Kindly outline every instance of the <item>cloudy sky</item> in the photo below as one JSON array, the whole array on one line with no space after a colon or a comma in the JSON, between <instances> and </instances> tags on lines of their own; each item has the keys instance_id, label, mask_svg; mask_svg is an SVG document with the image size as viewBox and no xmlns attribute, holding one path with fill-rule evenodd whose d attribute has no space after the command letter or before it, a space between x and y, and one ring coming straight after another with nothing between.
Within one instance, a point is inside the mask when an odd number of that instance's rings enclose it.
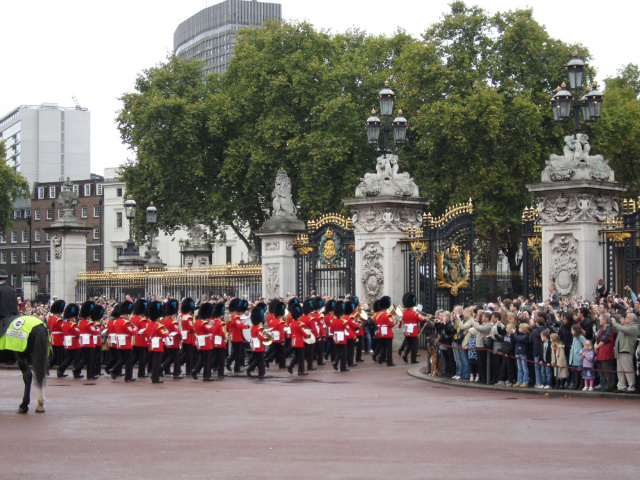
<instances>
[{"instance_id":1,"label":"cloudy sky","mask_svg":"<svg viewBox=\"0 0 640 480\"><path fill-rule=\"evenodd\" d=\"M102 175L106 168L121 165L132 154L121 143L114 119L120 106L118 96L133 90L136 76L143 70L164 61L173 48L173 34L178 24L200 10L219 2L212 0L112 0L105 2L66 0L0 0L0 117L22 104L37 105L48 101L63 106L74 106L72 95L91 112L91 171ZM614 75L618 69L630 62L640 64L639 38L637 21L640 16L640 2L636 0L561 2L549 0L508 1L504 0L467 0L467 5L476 4L491 13L530 6L538 23L545 25L550 35L568 43L578 42L588 47L594 57L593 63L598 71L598 80ZM399 26L417 37L447 11L450 0L406 0L395 2L379 0L281 0L283 18L289 20L307 20L316 27L339 32L355 27L373 34L391 35Z\"/></svg>"}]
</instances>

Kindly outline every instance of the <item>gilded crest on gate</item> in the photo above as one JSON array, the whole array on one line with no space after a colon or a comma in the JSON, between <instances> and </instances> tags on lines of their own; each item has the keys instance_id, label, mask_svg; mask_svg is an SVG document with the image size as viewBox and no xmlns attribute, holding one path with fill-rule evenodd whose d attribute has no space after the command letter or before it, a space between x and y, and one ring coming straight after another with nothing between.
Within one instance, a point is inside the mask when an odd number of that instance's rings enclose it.
<instances>
[{"instance_id":1,"label":"gilded crest on gate","mask_svg":"<svg viewBox=\"0 0 640 480\"><path fill-rule=\"evenodd\" d=\"M436 271L438 283L438 287L450 289L452 296L457 296L459 289L468 288L471 273L470 256L470 251L461 251L457 245L453 244L450 248L436 255L437 263L437 267Z\"/></svg>"},{"instance_id":2,"label":"gilded crest on gate","mask_svg":"<svg viewBox=\"0 0 640 480\"><path fill-rule=\"evenodd\" d=\"M340 238L331 228L328 228L322 237L319 243L319 252L320 260L323 265L334 265L339 262L343 254L343 247L341 243Z\"/></svg>"}]
</instances>

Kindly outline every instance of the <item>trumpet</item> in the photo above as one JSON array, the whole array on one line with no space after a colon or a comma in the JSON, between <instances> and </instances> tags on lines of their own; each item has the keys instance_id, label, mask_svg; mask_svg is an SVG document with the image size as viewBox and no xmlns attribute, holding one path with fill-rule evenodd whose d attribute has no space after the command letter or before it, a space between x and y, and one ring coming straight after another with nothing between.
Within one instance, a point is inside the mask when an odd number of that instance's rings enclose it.
<instances>
[{"instance_id":1,"label":"trumpet","mask_svg":"<svg viewBox=\"0 0 640 480\"><path fill-rule=\"evenodd\" d=\"M368 315L366 311L359 305L357 308L356 314L355 316L355 320L361 324L368 319Z\"/></svg>"},{"instance_id":2,"label":"trumpet","mask_svg":"<svg viewBox=\"0 0 640 480\"><path fill-rule=\"evenodd\" d=\"M394 304L392 304L387 310L387 314L388 314L394 317L402 317L403 311L398 305Z\"/></svg>"}]
</instances>

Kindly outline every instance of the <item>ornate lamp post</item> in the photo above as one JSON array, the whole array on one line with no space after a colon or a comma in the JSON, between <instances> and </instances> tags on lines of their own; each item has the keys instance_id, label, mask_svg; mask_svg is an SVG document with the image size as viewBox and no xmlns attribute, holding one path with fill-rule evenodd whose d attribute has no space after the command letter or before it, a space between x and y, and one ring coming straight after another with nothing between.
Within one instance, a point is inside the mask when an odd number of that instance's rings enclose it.
<instances>
[{"instance_id":1,"label":"ornate lamp post","mask_svg":"<svg viewBox=\"0 0 640 480\"><path fill-rule=\"evenodd\" d=\"M146 267L153 269L161 269L165 266L160 259L158 249L153 245L153 240L155 233L155 225L157 222L157 209L152 201L146 210L146 221L149 226L150 224L150 246L148 252L148 259L146 263Z\"/></svg>"},{"instance_id":2,"label":"ornate lamp post","mask_svg":"<svg viewBox=\"0 0 640 480\"><path fill-rule=\"evenodd\" d=\"M382 122L376 114L376 110L372 110L371 115L366 121L365 126L369 143L373 145L378 145L380 133L383 132L384 144L384 148L376 148L383 153L393 153L394 149L391 148L389 140L390 134L393 131L393 139L395 144L399 146L405 142L408 123L400 109L396 118L392 122L393 107L396 96L394 92L389 87L389 82L385 80L385 86L379 93L380 113L383 118Z\"/></svg>"},{"instance_id":3,"label":"ornate lamp post","mask_svg":"<svg viewBox=\"0 0 640 480\"><path fill-rule=\"evenodd\" d=\"M592 87L586 87L586 93L578 100L579 93L583 88L585 63L578 56L576 51L573 57L566 66L568 71L569 81L569 87L564 83L557 88L557 93L552 97L551 102L553 117L554 121L562 121L568 118L573 114L574 124L574 139L580 131L580 111L582 111L583 120L586 122L594 121L600 118L602 110L603 94L597 89L597 85L594 81Z\"/></svg>"},{"instance_id":4,"label":"ornate lamp post","mask_svg":"<svg viewBox=\"0 0 640 480\"><path fill-rule=\"evenodd\" d=\"M125 215L129 222L129 237L126 243L126 247L123 254L128 255L138 255L139 251L134 242L133 237L133 233L132 222L135 217L136 213L136 206L137 204L130 194L124 202L125 211Z\"/></svg>"}]
</instances>

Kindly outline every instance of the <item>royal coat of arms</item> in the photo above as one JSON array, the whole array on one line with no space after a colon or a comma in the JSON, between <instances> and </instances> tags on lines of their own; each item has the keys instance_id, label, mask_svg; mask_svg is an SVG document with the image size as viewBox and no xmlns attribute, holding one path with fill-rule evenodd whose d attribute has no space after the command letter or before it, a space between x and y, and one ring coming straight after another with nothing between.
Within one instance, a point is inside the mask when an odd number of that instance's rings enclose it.
<instances>
[{"instance_id":1,"label":"royal coat of arms","mask_svg":"<svg viewBox=\"0 0 640 480\"><path fill-rule=\"evenodd\" d=\"M470 251L464 251L463 253L455 243L450 248L436 255L437 263L437 270L438 288L449 288L452 296L457 296L459 289L468 288L471 270L470 261Z\"/></svg>"},{"instance_id":2,"label":"royal coat of arms","mask_svg":"<svg viewBox=\"0 0 640 480\"><path fill-rule=\"evenodd\" d=\"M319 243L318 249L320 261L322 265L330 266L334 266L340 262L344 253L344 247L343 247L339 236L332 230L328 228L322 237Z\"/></svg>"}]
</instances>

